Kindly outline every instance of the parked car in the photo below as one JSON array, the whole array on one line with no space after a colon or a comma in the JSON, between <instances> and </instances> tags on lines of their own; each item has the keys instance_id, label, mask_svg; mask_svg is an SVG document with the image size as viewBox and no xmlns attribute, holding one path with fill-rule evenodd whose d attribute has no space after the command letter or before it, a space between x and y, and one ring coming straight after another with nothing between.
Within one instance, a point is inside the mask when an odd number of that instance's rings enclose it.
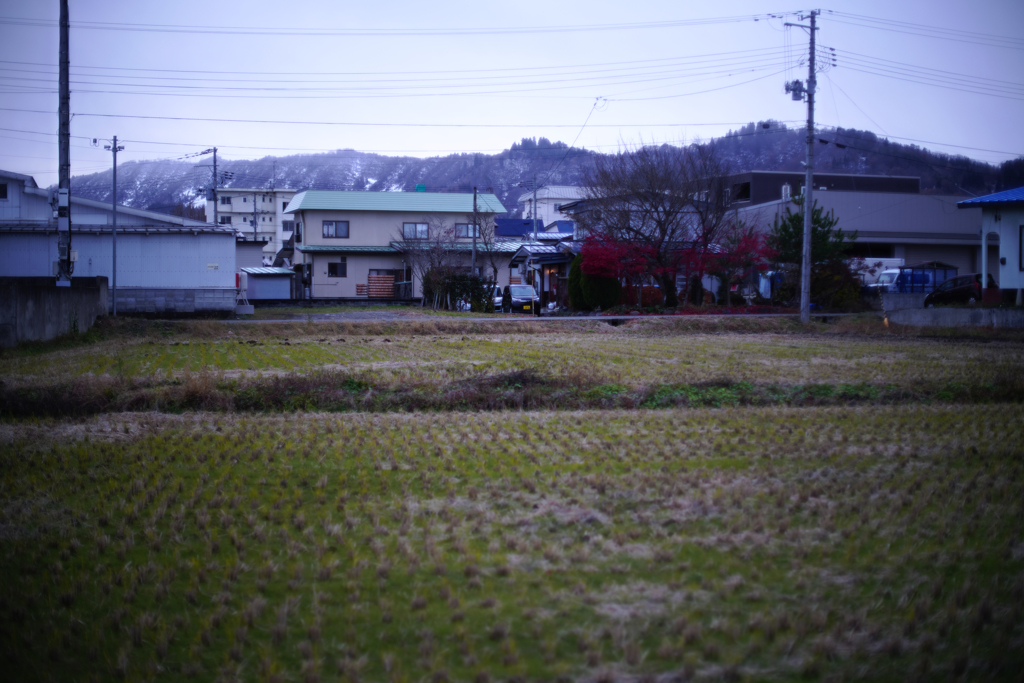
<instances>
[{"instance_id":1,"label":"parked car","mask_svg":"<svg viewBox=\"0 0 1024 683\"><path fill-rule=\"evenodd\" d=\"M496 312L501 312L503 309L502 305L503 297L503 288L499 285L494 285L492 293L493 298L494 310Z\"/></svg>"},{"instance_id":2,"label":"parked car","mask_svg":"<svg viewBox=\"0 0 1024 683\"><path fill-rule=\"evenodd\" d=\"M924 305L927 308L939 305L958 303L972 305L982 300L982 277L980 273L960 275L944 281L932 292L925 298ZM988 286L994 287L995 283L990 274Z\"/></svg>"},{"instance_id":3,"label":"parked car","mask_svg":"<svg viewBox=\"0 0 1024 683\"><path fill-rule=\"evenodd\" d=\"M504 312L518 312L539 313L540 305L540 299L532 285L510 285L505 287L503 292Z\"/></svg>"},{"instance_id":4,"label":"parked car","mask_svg":"<svg viewBox=\"0 0 1024 683\"><path fill-rule=\"evenodd\" d=\"M867 285L861 288L865 295L874 296L891 291L896 291L896 283L901 271L898 269L888 269L879 273L875 282Z\"/></svg>"}]
</instances>

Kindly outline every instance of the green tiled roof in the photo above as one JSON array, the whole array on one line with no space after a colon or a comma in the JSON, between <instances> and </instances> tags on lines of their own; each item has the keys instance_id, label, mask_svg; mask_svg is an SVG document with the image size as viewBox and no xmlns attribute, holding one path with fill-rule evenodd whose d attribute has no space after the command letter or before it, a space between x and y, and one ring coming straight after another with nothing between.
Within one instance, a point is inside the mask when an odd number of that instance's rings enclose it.
<instances>
[{"instance_id":1,"label":"green tiled roof","mask_svg":"<svg viewBox=\"0 0 1024 683\"><path fill-rule=\"evenodd\" d=\"M498 241L489 247L481 241L477 243L477 249L478 253L486 253L490 252L499 253L515 253L523 244L522 242ZM390 245L399 251L414 251L418 249L425 249L434 247L436 245L428 241L423 242L392 242ZM460 241L445 245L448 250L458 252L472 252L472 241Z\"/></svg>"},{"instance_id":2,"label":"green tiled roof","mask_svg":"<svg viewBox=\"0 0 1024 683\"><path fill-rule=\"evenodd\" d=\"M322 245L296 245L295 249L304 253L396 253L396 249L388 245L348 246Z\"/></svg>"},{"instance_id":3,"label":"green tiled roof","mask_svg":"<svg viewBox=\"0 0 1024 683\"><path fill-rule=\"evenodd\" d=\"M373 211L416 212L473 213L473 193L384 192L308 190L299 193L289 202L286 213L302 210ZM481 213L505 213L506 210L494 194L479 194L477 198L477 210Z\"/></svg>"}]
</instances>

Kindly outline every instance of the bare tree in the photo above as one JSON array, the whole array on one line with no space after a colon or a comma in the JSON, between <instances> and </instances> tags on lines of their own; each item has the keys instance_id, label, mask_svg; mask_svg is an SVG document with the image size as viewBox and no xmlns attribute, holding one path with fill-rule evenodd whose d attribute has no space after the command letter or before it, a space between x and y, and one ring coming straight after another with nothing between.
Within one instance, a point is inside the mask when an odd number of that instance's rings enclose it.
<instances>
[{"instance_id":1,"label":"bare tree","mask_svg":"<svg viewBox=\"0 0 1024 683\"><path fill-rule=\"evenodd\" d=\"M682 270L703 277L710 252L727 218L728 198L725 183L729 170L712 143L677 147L668 145L640 147L613 155L595 158L592 169L586 174L584 184L587 209L578 216L587 238L612 242L624 249L631 249L647 262L648 272L661 286L667 306L677 306L676 276Z\"/></svg>"},{"instance_id":2,"label":"bare tree","mask_svg":"<svg viewBox=\"0 0 1024 683\"><path fill-rule=\"evenodd\" d=\"M446 215L434 214L427 218L425 223L401 223L396 226L395 241L401 248L407 265L413 272L413 277L420 281L422 290L426 278L433 274L453 272L459 265L460 257L456 248L457 243L455 225L448 222ZM427 305L425 298L422 305Z\"/></svg>"},{"instance_id":3,"label":"bare tree","mask_svg":"<svg viewBox=\"0 0 1024 683\"><path fill-rule=\"evenodd\" d=\"M485 268L481 268L481 274L485 277L489 276L493 281L497 282L499 269L508 265L508 254L498 250L499 239L496 234L496 225L493 214L482 215L478 213L478 222L480 226L477 244L478 258L482 258L484 265L490 268L490 273L484 273Z\"/></svg>"}]
</instances>

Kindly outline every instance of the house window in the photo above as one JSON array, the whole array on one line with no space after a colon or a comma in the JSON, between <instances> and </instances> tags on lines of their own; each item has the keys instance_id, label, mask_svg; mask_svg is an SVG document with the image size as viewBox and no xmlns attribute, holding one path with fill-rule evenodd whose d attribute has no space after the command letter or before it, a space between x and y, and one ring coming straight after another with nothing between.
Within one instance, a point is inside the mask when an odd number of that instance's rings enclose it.
<instances>
[{"instance_id":1,"label":"house window","mask_svg":"<svg viewBox=\"0 0 1024 683\"><path fill-rule=\"evenodd\" d=\"M0 183L0 199L4 200L8 200L8 183Z\"/></svg>"},{"instance_id":2,"label":"house window","mask_svg":"<svg viewBox=\"0 0 1024 683\"><path fill-rule=\"evenodd\" d=\"M323 238L349 238L349 221L323 221Z\"/></svg>"},{"instance_id":3,"label":"house window","mask_svg":"<svg viewBox=\"0 0 1024 683\"><path fill-rule=\"evenodd\" d=\"M285 211L287 208L288 203L287 201L283 201L282 204L282 211Z\"/></svg>"},{"instance_id":4,"label":"house window","mask_svg":"<svg viewBox=\"0 0 1024 683\"><path fill-rule=\"evenodd\" d=\"M404 239L411 240L421 240L428 239L429 233L428 224L424 223L403 223L403 231Z\"/></svg>"},{"instance_id":5,"label":"house window","mask_svg":"<svg viewBox=\"0 0 1024 683\"><path fill-rule=\"evenodd\" d=\"M282 222L282 230L287 231L294 231L295 227L295 222L286 220Z\"/></svg>"},{"instance_id":6,"label":"house window","mask_svg":"<svg viewBox=\"0 0 1024 683\"><path fill-rule=\"evenodd\" d=\"M328 263L328 271L327 273L328 277L335 277L340 278L347 277L347 263L345 257L341 257L340 262L334 262Z\"/></svg>"},{"instance_id":7,"label":"house window","mask_svg":"<svg viewBox=\"0 0 1024 683\"><path fill-rule=\"evenodd\" d=\"M297 221L295 225L294 236L294 243L302 243L302 223Z\"/></svg>"},{"instance_id":8,"label":"house window","mask_svg":"<svg viewBox=\"0 0 1024 683\"><path fill-rule=\"evenodd\" d=\"M242 199L243 203L247 203L247 197L243 196Z\"/></svg>"},{"instance_id":9,"label":"house window","mask_svg":"<svg viewBox=\"0 0 1024 683\"><path fill-rule=\"evenodd\" d=\"M230 216L219 216L219 223L222 224L231 224L232 222L232 217Z\"/></svg>"},{"instance_id":10,"label":"house window","mask_svg":"<svg viewBox=\"0 0 1024 683\"><path fill-rule=\"evenodd\" d=\"M231 197L229 196L223 196L221 197L220 198L220 204L222 205L226 205L230 206L232 201Z\"/></svg>"},{"instance_id":11,"label":"house window","mask_svg":"<svg viewBox=\"0 0 1024 683\"><path fill-rule=\"evenodd\" d=\"M455 224L456 232L456 238L467 238L475 236L479 238L480 236L480 228L478 224Z\"/></svg>"}]
</instances>

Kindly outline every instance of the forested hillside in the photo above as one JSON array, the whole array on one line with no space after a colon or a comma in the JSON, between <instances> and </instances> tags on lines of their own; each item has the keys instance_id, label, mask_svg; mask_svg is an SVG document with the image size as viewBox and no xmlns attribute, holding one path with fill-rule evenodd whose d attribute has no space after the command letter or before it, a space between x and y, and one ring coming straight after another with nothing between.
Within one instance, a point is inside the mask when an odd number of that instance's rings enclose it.
<instances>
[{"instance_id":1,"label":"forested hillside","mask_svg":"<svg viewBox=\"0 0 1024 683\"><path fill-rule=\"evenodd\" d=\"M498 154L459 154L427 158L386 156L350 150L245 160L219 160L218 170L234 174L225 187L392 191L411 190L421 183L430 191L471 191L473 186L494 192L510 212L518 212L517 198L526 190L521 186L536 177L541 185L578 185L595 152L567 147L566 143L526 138ZM1024 158L996 166L965 157L938 154L921 147L892 142L865 131L838 129L818 134L815 169L822 172L920 176L923 192L949 194L981 194L1024 184ZM209 157L200 164L177 160L123 163L118 170L118 200L131 207L169 212L203 204L201 188L210 181ZM805 131L774 122L751 123L714 141L735 171L758 170L801 171L805 153ZM73 177L72 186L75 195L109 202L111 195L111 172Z\"/></svg>"}]
</instances>

